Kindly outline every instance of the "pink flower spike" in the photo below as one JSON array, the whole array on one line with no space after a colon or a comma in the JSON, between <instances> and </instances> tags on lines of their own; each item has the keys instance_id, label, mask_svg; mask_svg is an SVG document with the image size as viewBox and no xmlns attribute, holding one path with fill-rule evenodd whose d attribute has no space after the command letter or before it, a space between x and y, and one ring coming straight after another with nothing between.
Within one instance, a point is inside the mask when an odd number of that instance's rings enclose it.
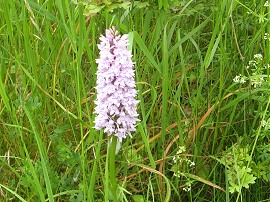
<instances>
[{"instance_id":1,"label":"pink flower spike","mask_svg":"<svg viewBox=\"0 0 270 202\"><path fill-rule=\"evenodd\" d=\"M131 132L136 130L135 125L138 120L138 114L136 111L136 106L139 102L136 98L137 93L135 79L134 80L135 73L133 68L135 63L131 60L132 56L131 52L127 50L128 42L128 35L119 35L114 27L106 31L106 35L100 37L100 44L98 44L98 48L100 51L100 57L95 61L98 65L97 76L97 84L96 88L97 92L97 98L95 101L96 106L94 113L97 114L94 121L96 130L104 129L105 134L117 136L120 142L128 136L132 137Z\"/></svg>"}]
</instances>

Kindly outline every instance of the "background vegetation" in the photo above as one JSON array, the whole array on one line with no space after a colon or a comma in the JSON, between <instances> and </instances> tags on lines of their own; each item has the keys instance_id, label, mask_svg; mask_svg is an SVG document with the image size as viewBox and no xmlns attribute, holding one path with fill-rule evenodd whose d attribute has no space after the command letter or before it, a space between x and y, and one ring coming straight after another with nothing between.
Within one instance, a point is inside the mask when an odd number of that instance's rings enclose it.
<instances>
[{"instance_id":1,"label":"background vegetation","mask_svg":"<svg viewBox=\"0 0 270 202\"><path fill-rule=\"evenodd\" d=\"M270 8L265 1L238 0L215 0L149 1L145 2L133 1L102 1L90 2L86 1L38 0L0 1L0 171L0 201L103 201L107 191L108 179L106 162L108 137L93 128L93 112L95 96L97 45L100 35L104 33L105 29L115 25L121 34L129 34L136 67L136 77L139 103L138 110L141 120L133 137L124 141L116 159L119 201L268 201L270 197L270 147L269 140L270 118L268 110L270 100L269 91L270 37ZM245 81L233 80L239 74Z\"/></svg>"}]
</instances>

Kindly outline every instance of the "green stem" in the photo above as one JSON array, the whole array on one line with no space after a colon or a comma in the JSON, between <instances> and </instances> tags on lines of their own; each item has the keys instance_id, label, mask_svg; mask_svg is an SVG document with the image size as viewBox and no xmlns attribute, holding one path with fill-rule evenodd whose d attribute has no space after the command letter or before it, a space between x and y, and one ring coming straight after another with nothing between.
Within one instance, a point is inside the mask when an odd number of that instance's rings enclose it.
<instances>
[{"instance_id":1,"label":"green stem","mask_svg":"<svg viewBox=\"0 0 270 202\"><path fill-rule=\"evenodd\" d=\"M111 187L111 192L114 198L114 201L118 201L117 194L117 181L115 169L115 154L117 142L117 138L118 137L114 136L112 137L112 141L109 147L109 155L108 153L109 160L109 172Z\"/></svg>"}]
</instances>

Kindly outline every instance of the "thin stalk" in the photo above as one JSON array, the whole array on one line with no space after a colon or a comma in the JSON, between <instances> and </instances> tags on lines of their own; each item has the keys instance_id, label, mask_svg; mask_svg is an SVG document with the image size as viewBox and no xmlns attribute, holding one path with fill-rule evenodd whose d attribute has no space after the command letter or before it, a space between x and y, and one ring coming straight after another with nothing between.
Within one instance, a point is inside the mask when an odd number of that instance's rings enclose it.
<instances>
[{"instance_id":1,"label":"thin stalk","mask_svg":"<svg viewBox=\"0 0 270 202\"><path fill-rule=\"evenodd\" d=\"M108 156L109 160L109 171L111 187L111 192L116 202L117 200L118 202L117 193L117 181L115 169L115 154L117 142L117 138L118 137L114 136L112 137L112 141L110 145L108 150L109 152Z\"/></svg>"},{"instance_id":2,"label":"thin stalk","mask_svg":"<svg viewBox=\"0 0 270 202\"><path fill-rule=\"evenodd\" d=\"M89 199L94 200L94 189L97 173L97 167L101 157L100 154L101 147L102 143L103 136L103 132L100 132L99 139L96 152L94 163L92 170L92 172L89 185L88 193L87 195L91 198Z\"/></svg>"}]
</instances>

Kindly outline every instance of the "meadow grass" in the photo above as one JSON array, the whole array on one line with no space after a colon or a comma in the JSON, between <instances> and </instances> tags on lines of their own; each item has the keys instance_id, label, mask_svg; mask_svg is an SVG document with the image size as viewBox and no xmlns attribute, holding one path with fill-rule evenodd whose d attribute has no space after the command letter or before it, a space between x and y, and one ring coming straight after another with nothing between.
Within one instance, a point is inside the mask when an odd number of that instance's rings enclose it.
<instances>
[{"instance_id":1,"label":"meadow grass","mask_svg":"<svg viewBox=\"0 0 270 202\"><path fill-rule=\"evenodd\" d=\"M149 1L149 6L143 8L133 7L127 10L119 9L111 13L105 11L89 16L84 16L84 6L73 1L47 0L0 1L0 171L0 201L77 201L129 201L270 201L270 162L269 129L266 130L269 118L269 68L261 73L265 79L265 84L256 88L249 82L238 84L232 81L236 75L242 74L249 78L256 77L245 68L257 53L263 54L263 64L270 64L270 37L266 38L270 31L270 7L264 6L265 1L216 0L211 2L203 0L199 1ZM121 34L129 34L136 74L139 104L138 109L140 121L132 138L125 139L115 159L107 159L109 137L101 131L97 131L93 128L96 75L97 66L95 60L99 55L97 47L100 35L112 26L116 26ZM115 178L117 189L117 194L110 189L111 178ZM115 176L109 174L108 168L115 162Z\"/></svg>"}]
</instances>

